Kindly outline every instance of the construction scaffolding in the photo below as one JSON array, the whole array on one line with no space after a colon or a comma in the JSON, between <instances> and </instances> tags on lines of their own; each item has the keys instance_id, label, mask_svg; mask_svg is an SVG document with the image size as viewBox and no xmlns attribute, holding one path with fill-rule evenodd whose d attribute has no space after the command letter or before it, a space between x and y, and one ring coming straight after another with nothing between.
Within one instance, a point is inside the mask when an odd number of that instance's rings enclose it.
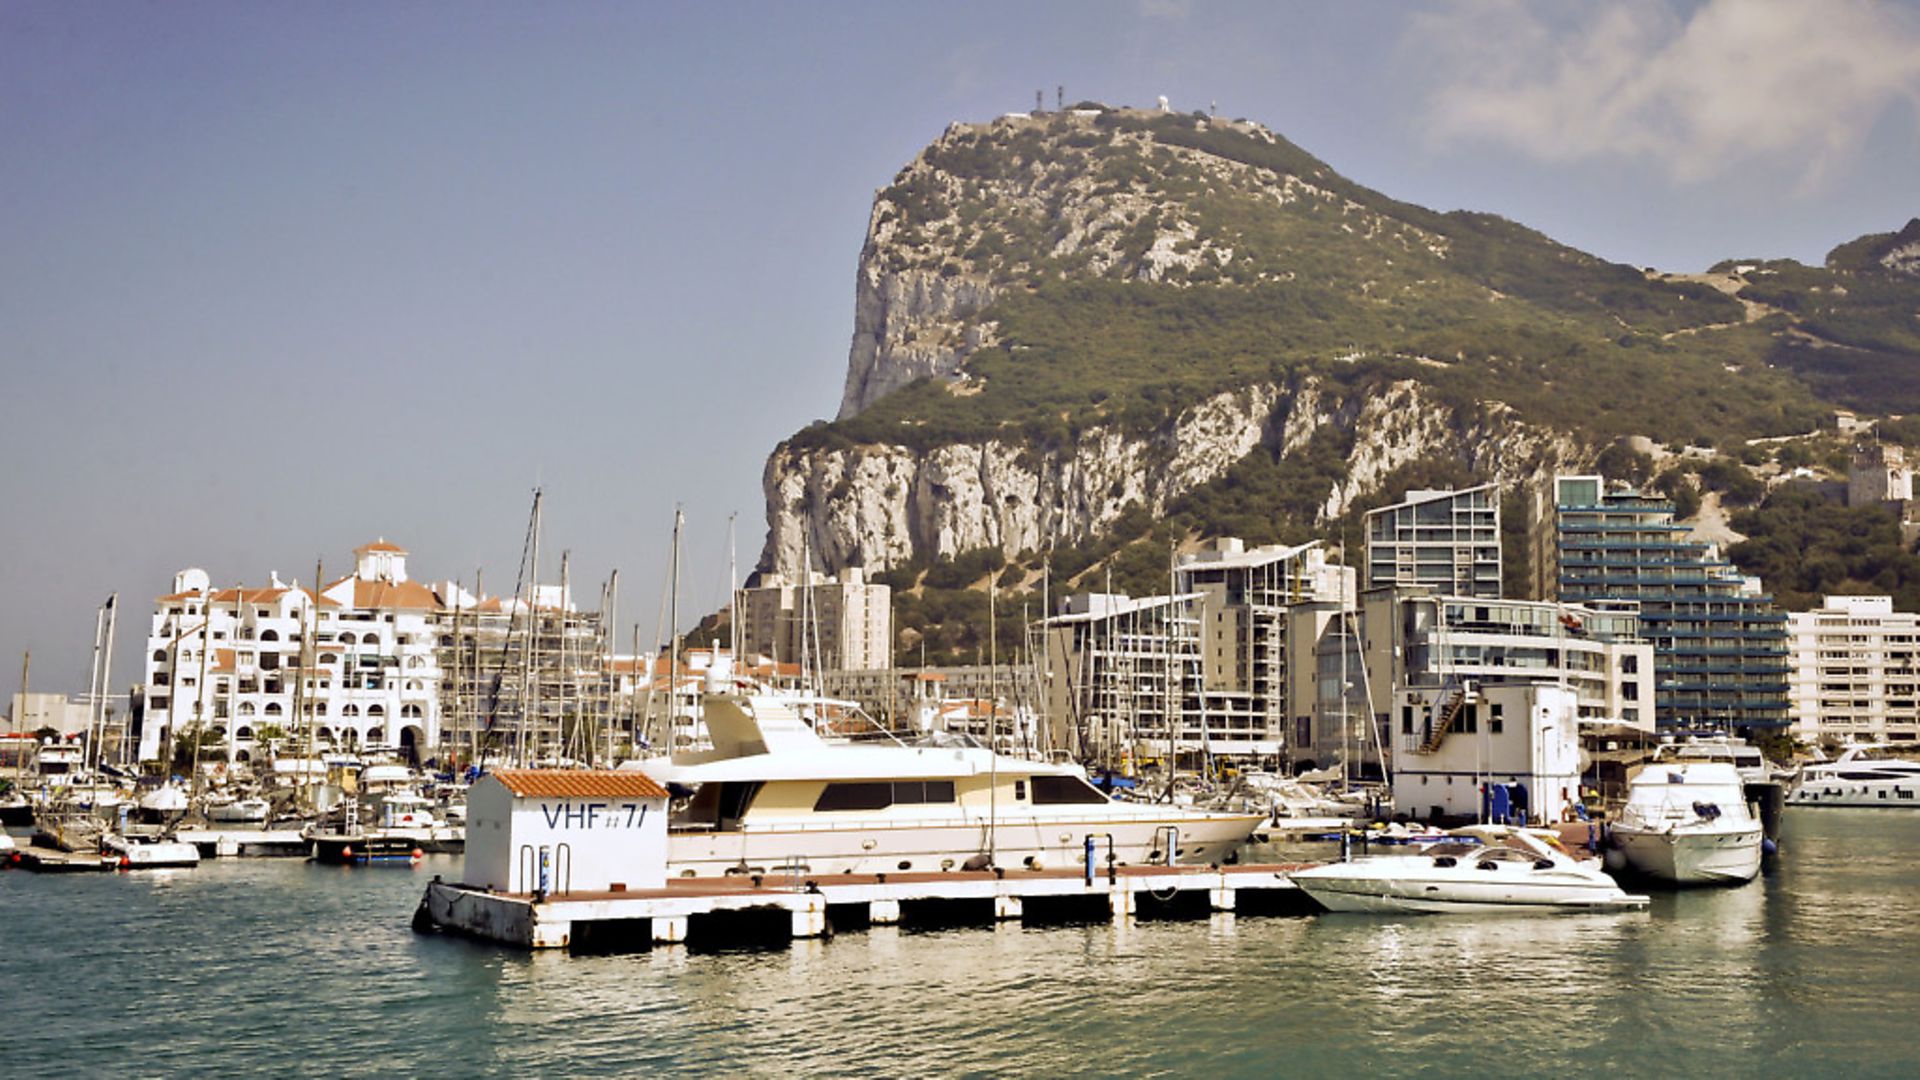
<instances>
[{"instance_id":1,"label":"construction scaffolding","mask_svg":"<svg viewBox=\"0 0 1920 1080\"><path fill-rule=\"evenodd\" d=\"M575 610L563 603L533 604L495 598L440 613L438 661L443 675L443 747L462 763L477 763L491 759L525 765L550 765L566 762L607 763L632 746L635 709L631 689L624 690L614 668L603 612Z\"/></svg>"}]
</instances>

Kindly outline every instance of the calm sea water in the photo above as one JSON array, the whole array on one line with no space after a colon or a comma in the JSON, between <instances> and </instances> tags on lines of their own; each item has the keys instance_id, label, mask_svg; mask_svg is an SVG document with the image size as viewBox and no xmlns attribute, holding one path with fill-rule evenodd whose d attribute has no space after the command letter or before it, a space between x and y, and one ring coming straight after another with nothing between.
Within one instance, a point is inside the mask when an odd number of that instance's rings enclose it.
<instances>
[{"instance_id":1,"label":"calm sea water","mask_svg":"<svg viewBox=\"0 0 1920 1080\"><path fill-rule=\"evenodd\" d=\"M1754 1075L1916 1076L1920 1067L1920 813L1794 810L1788 814L1783 856L1762 880L1742 889L1656 893L1650 913L1621 916L1434 918L1216 916L1206 921L1024 930L1016 926L924 932L881 927L778 951L689 955L680 949L611 956L528 955L409 930L412 907L432 872L458 877L458 859L428 859L421 868L327 868L283 860L212 863L188 872L60 877L0 873L0 1075L174 1075L277 1071L305 1075L563 1075L644 1073L893 1075L1110 1073L1130 1075Z\"/></svg>"}]
</instances>

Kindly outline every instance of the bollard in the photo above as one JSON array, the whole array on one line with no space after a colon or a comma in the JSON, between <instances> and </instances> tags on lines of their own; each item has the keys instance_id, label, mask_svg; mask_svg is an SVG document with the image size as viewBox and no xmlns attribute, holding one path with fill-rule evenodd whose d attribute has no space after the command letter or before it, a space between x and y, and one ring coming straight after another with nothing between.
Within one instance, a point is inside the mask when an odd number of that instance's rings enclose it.
<instances>
[{"instance_id":1,"label":"bollard","mask_svg":"<svg viewBox=\"0 0 1920 1080\"><path fill-rule=\"evenodd\" d=\"M538 883L536 898L543 899L549 894L550 886L551 848L544 845L539 848Z\"/></svg>"},{"instance_id":2,"label":"bollard","mask_svg":"<svg viewBox=\"0 0 1920 1080\"><path fill-rule=\"evenodd\" d=\"M1085 837L1084 844L1084 877L1085 883L1089 888L1093 885L1096 874L1096 846L1094 837L1090 834Z\"/></svg>"}]
</instances>

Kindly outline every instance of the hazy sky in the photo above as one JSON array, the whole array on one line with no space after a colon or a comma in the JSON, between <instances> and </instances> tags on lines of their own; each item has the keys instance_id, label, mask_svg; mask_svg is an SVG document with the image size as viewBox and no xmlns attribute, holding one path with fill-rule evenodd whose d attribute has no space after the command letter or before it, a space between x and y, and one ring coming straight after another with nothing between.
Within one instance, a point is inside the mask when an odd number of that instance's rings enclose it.
<instances>
[{"instance_id":1,"label":"hazy sky","mask_svg":"<svg viewBox=\"0 0 1920 1080\"><path fill-rule=\"evenodd\" d=\"M1357 180L1416 203L1497 211L1609 259L1694 270L1727 256L1821 257L1834 243L1920 215L1920 10L1914 2L1530 4L1022 3L1015 4L157 3L5 0L0 33L0 673L32 649L36 689L84 689L95 607L116 589L124 599L115 684L133 680L150 607L180 566L199 565L221 584L346 571L350 548L380 535L411 547L416 578L485 575L490 591L510 590L533 486L547 490L546 580L570 548L578 594L591 602L609 569L623 572L621 622L655 630L674 504L688 512L684 609L709 610L725 597L726 517L736 511L743 574L765 536L760 469L776 441L838 407L851 328L854 272L872 193L948 123L1032 107L1034 91L1141 106L1155 99L1262 120Z\"/></svg>"}]
</instances>

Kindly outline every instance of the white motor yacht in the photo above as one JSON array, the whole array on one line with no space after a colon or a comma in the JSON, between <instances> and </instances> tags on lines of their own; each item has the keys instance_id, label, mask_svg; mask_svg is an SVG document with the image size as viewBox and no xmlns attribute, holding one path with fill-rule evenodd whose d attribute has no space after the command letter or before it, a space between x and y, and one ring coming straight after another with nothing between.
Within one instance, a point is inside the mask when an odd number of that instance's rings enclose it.
<instances>
[{"instance_id":1,"label":"white motor yacht","mask_svg":"<svg viewBox=\"0 0 1920 1080\"><path fill-rule=\"evenodd\" d=\"M1498 826L1477 826L1450 832L1443 840L1413 853L1361 857L1292 873L1291 879L1329 911L1396 914L1553 912L1562 911L1599 912L1645 908L1649 898L1625 893L1595 860L1575 860L1545 831Z\"/></svg>"},{"instance_id":2,"label":"white motor yacht","mask_svg":"<svg viewBox=\"0 0 1920 1080\"><path fill-rule=\"evenodd\" d=\"M1846 749L1836 761L1805 765L1787 801L1791 805L1850 807L1920 807L1920 762L1885 746L1857 746Z\"/></svg>"},{"instance_id":3,"label":"white motor yacht","mask_svg":"<svg viewBox=\"0 0 1920 1080\"><path fill-rule=\"evenodd\" d=\"M1763 831L1745 801L1742 777L1733 763L1720 761L1654 760L1630 779L1627 802L1610 829L1612 840L1635 872L1678 884L1739 883L1752 880L1760 869Z\"/></svg>"},{"instance_id":4,"label":"white motor yacht","mask_svg":"<svg viewBox=\"0 0 1920 1080\"><path fill-rule=\"evenodd\" d=\"M1123 864L1200 863L1230 860L1266 815L1197 811L1165 805L1117 802L1091 784L1077 764L1033 761L997 754L962 736L942 735L931 745L908 745L895 740L829 742L806 723L787 699L770 695L707 693L703 712L712 748L631 763L678 795L668 837L668 873L681 878L742 874L824 874L1079 866L1091 837L1099 859Z\"/></svg>"}]
</instances>

